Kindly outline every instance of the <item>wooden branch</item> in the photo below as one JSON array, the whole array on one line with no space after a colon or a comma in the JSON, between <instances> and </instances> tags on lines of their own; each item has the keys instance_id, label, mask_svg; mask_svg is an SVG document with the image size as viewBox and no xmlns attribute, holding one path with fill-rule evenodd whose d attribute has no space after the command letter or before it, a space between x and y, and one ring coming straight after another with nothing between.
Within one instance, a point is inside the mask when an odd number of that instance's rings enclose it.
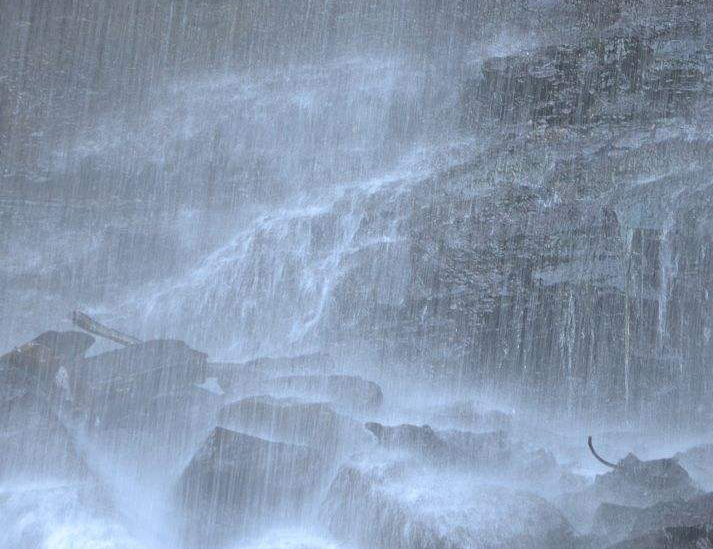
<instances>
[{"instance_id":1,"label":"wooden branch","mask_svg":"<svg viewBox=\"0 0 713 549\"><path fill-rule=\"evenodd\" d=\"M72 312L72 321L74 325L92 334L115 342L125 346L135 345L141 343L142 341L134 337L105 326L96 321L89 316L79 311Z\"/></svg>"},{"instance_id":2,"label":"wooden branch","mask_svg":"<svg viewBox=\"0 0 713 549\"><path fill-rule=\"evenodd\" d=\"M602 458L594 449L592 440L592 436L588 436L588 445L591 452L596 459L603 464L608 467L615 469L619 469L619 466L608 461Z\"/></svg>"}]
</instances>

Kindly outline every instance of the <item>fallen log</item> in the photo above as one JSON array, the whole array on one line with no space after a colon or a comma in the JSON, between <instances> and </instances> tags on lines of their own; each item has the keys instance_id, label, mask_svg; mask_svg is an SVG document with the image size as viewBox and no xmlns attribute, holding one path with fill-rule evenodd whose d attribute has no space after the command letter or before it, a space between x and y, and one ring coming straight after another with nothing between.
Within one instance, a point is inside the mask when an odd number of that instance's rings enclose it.
<instances>
[{"instance_id":1,"label":"fallen log","mask_svg":"<svg viewBox=\"0 0 713 549\"><path fill-rule=\"evenodd\" d=\"M75 310L72 314L72 321L74 325L94 335L107 339L125 346L132 346L143 342L134 337L103 325L98 322L86 314Z\"/></svg>"}]
</instances>

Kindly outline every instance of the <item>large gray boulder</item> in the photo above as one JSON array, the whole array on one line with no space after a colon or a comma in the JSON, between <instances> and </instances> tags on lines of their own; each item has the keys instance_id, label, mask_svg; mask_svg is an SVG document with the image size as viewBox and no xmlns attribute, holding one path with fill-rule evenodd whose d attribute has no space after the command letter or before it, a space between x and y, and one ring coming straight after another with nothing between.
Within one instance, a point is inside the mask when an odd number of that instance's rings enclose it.
<instances>
[{"instance_id":1,"label":"large gray boulder","mask_svg":"<svg viewBox=\"0 0 713 549\"><path fill-rule=\"evenodd\" d=\"M312 497L320 484L323 466L319 453L304 446L271 441L218 427L213 430L183 472L176 487L176 494L183 519L185 537L189 546L214 547L232 536L248 534L259 529L261 525L277 523L282 520L301 518L308 508Z\"/></svg>"},{"instance_id":2,"label":"large gray boulder","mask_svg":"<svg viewBox=\"0 0 713 549\"><path fill-rule=\"evenodd\" d=\"M43 333L36 338L0 357L0 365L10 366L24 371L40 380L43 385L51 385L55 380L60 368L81 359L95 341L93 337L82 332L70 331L63 332L49 331Z\"/></svg>"},{"instance_id":3,"label":"large gray boulder","mask_svg":"<svg viewBox=\"0 0 713 549\"><path fill-rule=\"evenodd\" d=\"M379 385L372 381L366 380L358 376L342 375L330 375L326 376L314 375L284 376L266 380L259 385L266 392L281 396L294 397L333 403L337 408L358 411L371 411L379 409L383 401L383 394Z\"/></svg>"},{"instance_id":4,"label":"large gray boulder","mask_svg":"<svg viewBox=\"0 0 713 549\"><path fill-rule=\"evenodd\" d=\"M363 425L347 416L337 413L330 404L305 402L294 399L265 396L248 397L222 407L219 416L219 424L234 430L274 440L317 447L326 455L334 457L369 443L370 438Z\"/></svg>"},{"instance_id":5,"label":"large gray boulder","mask_svg":"<svg viewBox=\"0 0 713 549\"><path fill-rule=\"evenodd\" d=\"M0 366L0 449L0 482L25 478L35 479L44 478L80 478L88 475L88 469L78 450L72 437L60 418L64 402L54 397L40 387L34 375L10 366Z\"/></svg>"},{"instance_id":6,"label":"large gray boulder","mask_svg":"<svg viewBox=\"0 0 713 549\"><path fill-rule=\"evenodd\" d=\"M476 433L452 430L434 430L428 425L418 426L405 424L396 426L387 426L376 423L367 423L366 427L377 439L380 445L386 449L406 451L422 457L433 464L476 467L480 469L506 468L511 465L513 448L505 432Z\"/></svg>"},{"instance_id":7,"label":"large gray boulder","mask_svg":"<svg viewBox=\"0 0 713 549\"><path fill-rule=\"evenodd\" d=\"M92 429L101 429L132 426L139 428L161 420L160 401L178 394L177 409L184 405L178 402L188 395L203 395L193 390L195 385L203 383L205 379L207 358L205 354L195 351L182 342L171 340L157 340L131 346L88 358L76 363L70 371L70 388L75 405L84 412Z\"/></svg>"},{"instance_id":8,"label":"large gray boulder","mask_svg":"<svg viewBox=\"0 0 713 549\"><path fill-rule=\"evenodd\" d=\"M468 549L476 547L480 549L549 549L572 547L575 542L569 523L559 511L545 500L533 494L499 486L480 486L472 475L455 476L430 468L413 467L407 462L385 460L376 462L373 455L363 462L345 465L332 483L322 508L322 516L334 537L356 545L376 549Z\"/></svg>"},{"instance_id":9,"label":"large gray boulder","mask_svg":"<svg viewBox=\"0 0 713 549\"><path fill-rule=\"evenodd\" d=\"M639 537L625 540L609 547L608 549L713 549L713 526L707 525L700 526L678 527L672 527L662 528Z\"/></svg>"}]
</instances>

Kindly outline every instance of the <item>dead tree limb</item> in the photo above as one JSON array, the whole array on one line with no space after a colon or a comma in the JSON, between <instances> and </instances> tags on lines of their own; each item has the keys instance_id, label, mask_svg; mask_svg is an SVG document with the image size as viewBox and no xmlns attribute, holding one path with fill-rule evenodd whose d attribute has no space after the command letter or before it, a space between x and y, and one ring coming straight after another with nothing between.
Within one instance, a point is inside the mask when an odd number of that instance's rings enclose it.
<instances>
[{"instance_id":1,"label":"dead tree limb","mask_svg":"<svg viewBox=\"0 0 713 549\"><path fill-rule=\"evenodd\" d=\"M113 329L105 326L96 321L86 314L79 311L72 312L72 322L78 327L92 334L115 342L125 346L129 346L141 343L141 340Z\"/></svg>"},{"instance_id":2,"label":"dead tree limb","mask_svg":"<svg viewBox=\"0 0 713 549\"><path fill-rule=\"evenodd\" d=\"M588 436L588 445L591 452L596 459L600 462L606 466L618 470L619 466L608 461L602 458L594 449L592 440L592 436Z\"/></svg>"}]
</instances>

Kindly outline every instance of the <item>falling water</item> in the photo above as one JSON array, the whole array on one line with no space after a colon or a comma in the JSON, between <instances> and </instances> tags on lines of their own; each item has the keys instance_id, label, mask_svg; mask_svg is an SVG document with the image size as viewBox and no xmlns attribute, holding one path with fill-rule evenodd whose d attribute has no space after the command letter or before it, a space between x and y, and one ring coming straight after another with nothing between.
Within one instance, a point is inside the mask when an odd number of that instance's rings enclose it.
<instances>
[{"instance_id":1,"label":"falling water","mask_svg":"<svg viewBox=\"0 0 713 549\"><path fill-rule=\"evenodd\" d=\"M657 527L685 525L684 539L713 544L708 490L713 489L713 20L705 0L0 0L0 549L545 549L663 547ZM586 447L586 434L612 460L628 457L607 473Z\"/></svg>"}]
</instances>

